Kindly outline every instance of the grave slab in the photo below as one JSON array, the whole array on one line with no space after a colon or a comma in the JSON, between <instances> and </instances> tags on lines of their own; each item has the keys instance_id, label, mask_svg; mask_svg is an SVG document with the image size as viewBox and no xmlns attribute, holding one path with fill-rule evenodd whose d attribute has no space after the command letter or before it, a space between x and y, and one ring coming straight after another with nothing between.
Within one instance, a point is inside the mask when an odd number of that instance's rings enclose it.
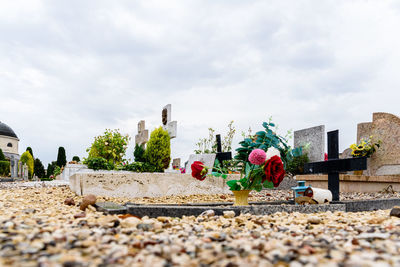
<instances>
[{"instance_id":1,"label":"grave slab","mask_svg":"<svg viewBox=\"0 0 400 267\"><path fill-rule=\"evenodd\" d=\"M97 211L103 212L109 214L126 214L127 210L127 209L125 206L121 205L111 202L99 202L94 205Z\"/></svg>"},{"instance_id":2,"label":"grave slab","mask_svg":"<svg viewBox=\"0 0 400 267\"><path fill-rule=\"evenodd\" d=\"M206 211L212 209L215 213L215 215L223 215L223 211L234 211L236 215L240 215L242 213L249 213L255 215L263 215L272 214L278 212L285 212L290 213L294 212L307 213L311 213L331 211L331 212L338 211L345 211L346 207L345 204L335 204L313 205L257 205L243 206L222 205L218 206L201 206L167 205L163 206L159 205L127 205L127 213L140 217L146 216L153 217L164 216L173 217L192 216L197 216Z\"/></svg>"},{"instance_id":3,"label":"grave slab","mask_svg":"<svg viewBox=\"0 0 400 267\"><path fill-rule=\"evenodd\" d=\"M217 177L208 177L203 181L198 181L188 174L172 173L145 173L123 172L102 172L84 173L77 173L70 177L70 187L72 191L79 195L93 194L98 196L115 197L127 197L131 198L138 197L159 197L173 195L213 194L225 194L230 193L229 187L225 184L227 180ZM227 179L239 179L240 175L230 174Z\"/></svg>"}]
</instances>

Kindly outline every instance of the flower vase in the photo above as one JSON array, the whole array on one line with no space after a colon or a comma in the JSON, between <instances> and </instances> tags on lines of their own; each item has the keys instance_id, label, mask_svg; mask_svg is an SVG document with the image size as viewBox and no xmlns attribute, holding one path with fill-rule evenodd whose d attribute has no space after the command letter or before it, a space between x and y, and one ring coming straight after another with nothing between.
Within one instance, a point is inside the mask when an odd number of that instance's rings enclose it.
<instances>
[{"instance_id":1,"label":"flower vase","mask_svg":"<svg viewBox=\"0 0 400 267\"><path fill-rule=\"evenodd\" d=\"M248 202L248 197L251 190L241 190L239 191L232 191L235 197L235 201L233 205L234 206L245 206L249 205Z\"/></svg>"}]
</instances>

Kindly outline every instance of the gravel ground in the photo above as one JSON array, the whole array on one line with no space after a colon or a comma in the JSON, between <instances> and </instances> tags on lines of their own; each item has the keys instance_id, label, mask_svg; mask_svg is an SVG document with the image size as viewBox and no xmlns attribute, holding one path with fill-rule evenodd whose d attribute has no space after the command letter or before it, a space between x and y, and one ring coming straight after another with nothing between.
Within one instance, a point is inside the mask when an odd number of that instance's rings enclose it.
<instances>
[{"instance_id":1,"label":"gravel ground","mask_svg":"<svg viewBox=\"0 0 400 267\"><path fill-rule=\"evenodd\" d=\"M8 188L0 184L0 265L13 266L231 266L388 266L400 266L400 218L389 216L389 210L356 213L330 212L312 214L284 213L262 216L243 215L235 217L229 212L222 216L213 216L212 212L197 217L191 216L182 218L160 217L153 219L129 216L104 215L89 207L84 214L77 205L83 200L64 186L53 187L34 184L35 187L22 187L15 185ZM142 201L154 203L180 201L193 202L230 201L230 196L216 195L214 196L196 196L146 199ZM264 198L269 199L291 197L290 191L264 191L251 197L256 200ZM113 201L121 203L133 200L108 198L98 198L98 201ZM361 194L352 194L347 197L360 198L377 197L377 195ZM68 197L74 198L76 205L66 206L63 201ZM393 198L398 194L386 194Z\"/></svg>"}]
</instances>

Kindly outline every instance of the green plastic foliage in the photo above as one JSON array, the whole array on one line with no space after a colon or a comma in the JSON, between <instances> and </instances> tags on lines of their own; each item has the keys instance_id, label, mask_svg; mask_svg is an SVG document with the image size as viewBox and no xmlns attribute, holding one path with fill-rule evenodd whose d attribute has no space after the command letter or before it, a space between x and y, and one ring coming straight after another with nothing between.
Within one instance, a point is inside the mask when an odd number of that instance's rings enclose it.
<instances>
[{"instance_id":1,"label":"green plastic foliage","mask_svg":"<svg viewBox=\"0 0 400 267\"><path fill-rule=\"evenodd\" d=\"M293 156L298 156L302 153L301 149L293 149L287 144L287 140L283 137L276 134L274 130L275 124L268 122L263 122L264 131L260 131L252 138L246 138L238 144L242 146L235 150L239 153L234 157L241 162L243 167L248 161L248 157L252 150L257 149L262 149L266 152L272 146L280 151L281 159L286 169L288 162L292 160ZM245 171L242 167L242 173Z\"/></svg>"},{"instance_id":2,"label":"green plastic foliage","mask_svg":"<svg viewBox=\"0 0 400 267\"><path fill-rule=\"evenodd\" d=\"M28 174L30 178L32 178L34 170L34 161L32 156L29 151L25 151L21 156L20 161L21 162L27 165L28 169Z\"/></svg>"},{"instance_id":3,"label":"green plastic foliage","mask_svg":"<svg viewBox=\"0 0 400 267\"><path fill-rule=\"evenodd\" d=\"M64 147L59 147L58 151L57 160L57 166L61 167L60 168L66 165L66 155Z\"/></svg>"},{"instance_id":4,"label":"green plastic foliage","mask_svg":"<svg viewBox=\"0 0 400 267\"><path fill-rule=\"evenodd\" d=\"M159 127L152 132L145 152L145 158L147 162L155 167L157 171L162 171L168 168L170 161L170 152L171 154L170 145L170 138L168 132L161 127Z\"/></svg>"},{"instance_id":5,"label":"green plastic foliage","mask_svg":"<svg viewBox=\"0 0 400 267\"><path fill-rule=\"evenodd\" d=\"M78 156L74 156L72 159L72 161L80 162L80 158Z\"/></svg>"},{"instance_id":6,"label":"green plastic foliage","mask_svg":"<svg viewBox=\"0 0 400 267\"><path fill-rule=\"evenodd\" d=\"M36 176L40 178L44 178L45 176L45 170L43 165L41 161L39 160L41 159L36 158L34 161L34 172Z\"/></svg>"},{"instance_id":7,"label":"green plastic foliage","mask_svg":"<svg viewBox=\"0 0 400 267\"><path fill-rule=\"evenodd\" d=\"M108 163L117 164L123 161L123 158L125 155L128 143L130 139L129 135L122 136L124 135L120 134L118 129L112 130L106 129L103 135L95 137L95 139L91 146L87 151L89 154L88 158L99 158L97 157L104 158Z\"/></svg>"},{"instance_id":8,"label":"green plastic foliage","mask_svg":"<svg viewBox=\"0 0 400 267\"><path fill-rule=\"evenodd\" d=\"M6 159L4 154L1 148L0 149L0 161L5 161Z\"/></svg>"},{"instance_id":9,"label":"green plastic foliage","mask_svg":"<svg viewBox=\"0 0 400 267\"><path fill-rule=\"evenodd\" d=\"M137 143L134 150L134 156L135 162L145 162L144 153L145 155L145 150L141 145L140 147Z\"/></svg>"}]
</instances>

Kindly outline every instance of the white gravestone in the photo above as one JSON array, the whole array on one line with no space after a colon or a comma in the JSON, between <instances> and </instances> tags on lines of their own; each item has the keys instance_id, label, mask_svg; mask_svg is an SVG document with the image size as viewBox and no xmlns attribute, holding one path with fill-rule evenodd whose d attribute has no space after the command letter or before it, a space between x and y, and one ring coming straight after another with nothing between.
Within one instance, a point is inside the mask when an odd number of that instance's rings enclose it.
<instances>
[{"instance_id":1,"label":"white gravestone","mask_svg":"<svg viewBox=\"0 0 400 267\"><path fill-rule=\"evenodd\" d=\"M167 130L171 139L176 137L177 135L177 121L171 121L171 104L169 104L165 106L162 111L162 125L163 129Z\"/></svg>"},{"instance_id":2,"label":"white gravestone","mask_svg":"<svg viewBox=\"0 0 400 267\"><path fill-rule=\"evenodd\" d=\"M140 146L144 145L148 142L149 136L149 131L145 129L145 122L144 120L140 120L138 124L138 133L135 137L135 143L139 145Z\"/></svg>"},{"instance_id":3,"label":"white gravestone","mask_svg":"<svg viewBox=\"0 0 400 267\"><path fill-rule=\"evenodd\" d=\"M186 173L191 174L192 170L191 171L191 166L195 161L199 161L204 163L205 166L209 168L208 173L209 174L211 174L214 164L216 156L216 154L193 154L189 156L188 164L186 166Z\"/></svg>"}]
</instances>

